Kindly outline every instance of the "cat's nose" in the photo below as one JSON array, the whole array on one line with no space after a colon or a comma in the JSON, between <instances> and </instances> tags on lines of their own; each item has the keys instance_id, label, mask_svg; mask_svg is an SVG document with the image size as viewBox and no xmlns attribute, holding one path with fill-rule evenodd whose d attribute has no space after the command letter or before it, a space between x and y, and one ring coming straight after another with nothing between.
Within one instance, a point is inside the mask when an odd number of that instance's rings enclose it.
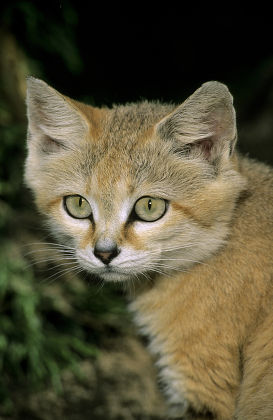
<instances>
[{"instance_id":1,"label":"cat's nose","mask_svg":"<svg viewBox=\"0 0 273 420\"><path fill-rule=\"evenodd\" d=\"M99 259L105 264L108 265L120 252L120 251L117 246L117 244L113 241L103 239L105 240L98 240L94 248L94 255Z\"/></svg>"}]
</instances>

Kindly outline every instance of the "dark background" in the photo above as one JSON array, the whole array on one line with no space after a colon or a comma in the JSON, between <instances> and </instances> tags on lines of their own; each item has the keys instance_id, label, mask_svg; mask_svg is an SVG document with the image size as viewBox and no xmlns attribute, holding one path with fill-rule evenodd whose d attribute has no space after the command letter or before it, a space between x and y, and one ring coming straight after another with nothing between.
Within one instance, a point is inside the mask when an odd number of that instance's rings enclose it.
<instances>
[{"instance_id":1,"label":"dark background","mask_svg":"<svg viewBox=\"0 0 273 420\"><path fill-rule=\"evenodd\" d=\"M53 1L45 2L16 1L9 3L1 2L2 28L11 32L29 60L29 69L32 74L42 78L67 95L98 105L136 101L144 98L180 102L204 82L210 80L218 80L227 84L234 96L240 131L249 122L260 118L270 99L273 83L272 25L270 15L255 13L242 13L237 9L208 10L196 6L194 11L180 7L174 1L164 5L136 2L95 2ZM272 155L264 139L246 139L247 135L243 132L241 150L264 160L272 161ZM252 142L262 145L257 147Z\"/></svg>"},{"instance_id":2,"label":"dark background","mask_svg":"<svg viewBox=\"0 0 273 420\"><path fill-rule=\"evenodd\" d=\"M63 271L53 250L47 243L53 241L45 231L33 204L33 199L23 184L23 168L26 151L25 79L28 74L41 78L66 95L95 105L130 102L143 99L181 102L203 83L209 80L217 80L227 84L234 97L239 133L239 150L251 157L273 164L273 42L271 13L242 13L228 4L212 11L195 6L194 10L185 9L184 3L170 3L112 2L48 1L2 1L0 7L0 414L1 418L46 420L59 419L162 419L160 397L153 391L156 387L147 357L126 313L122 289L94 284L92 280ZM89 372L83 383L79 370L82 366Z\"/></svg>"},{"instance_id":3,"label":"dark background","mask_svg":"<svg viewBox=\"0 0 273 420\"><path fill-rule=\"evenodd\" d=\"M84 7L81 2L52 1L48 2L22 2L13 2L5 19L16 38L31 59L37 61L45 73L47 80L74 96L93 95L97 103L105 103L133 101L143 98L179 101L206 80L219 80L228 84L235 93L242 94L250 89L256 90L261 81L254 78L264 76L258 70L265 71L272 58L272 23L269 17L256 15L240 15L223 13L208 16L197 9L195 13L184 12L172 3L152 9L148 1L146 5L135 2L125 5L118 2L102 3L101 8L94 2L87 2Z\"/></svg>"}]
</instances>

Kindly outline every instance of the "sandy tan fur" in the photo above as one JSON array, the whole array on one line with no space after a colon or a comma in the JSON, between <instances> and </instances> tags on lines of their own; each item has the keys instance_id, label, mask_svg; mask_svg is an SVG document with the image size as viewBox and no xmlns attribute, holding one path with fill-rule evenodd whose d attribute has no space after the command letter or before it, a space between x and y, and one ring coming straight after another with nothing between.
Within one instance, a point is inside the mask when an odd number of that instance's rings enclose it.
<instances>
[{"instance_id":1,"label":"sandy tan fur","mask_svg":"<svg viewBox=\"0 0 273 420\"><path fill-rule=\"evenodd\" d=\"M273 215L273 175L270 167L240 156L234 149L237 138L235 116L232 99L227 87L217 82L207 82L179 106L145 102L99 109L82 104L62 95L41 81L30 78L27 101L29 122L28 149L25 180L33 191L38 208L46 216L52 232L59 240L73 248L80 267L107 281L125 281L131 283L137 278L131 298L130 308L141 331L149 337L149 349L156 357L160 381L170 406L170 418L230 420L269 420L273 418L273 276L272 249ZM163 217L152 223L134 219L133 209L137 200L144 196L167 199L167 210ZM63 206L63 196L78 194L88 200L92 210L92 220L71 218ZM114 243L120 251L111 264L114 270L110 273L94 254L96 243Z\"/></svg>"},{"instance_id":2,"label":"sandy tan fur","mask_svg":"<svg viewBox=\"0 0 273 420\"><path fill-rule=\"evenodd\" d=\"M230 240L219 255L213 257L204 265L197 265L188 273L183 274L183 283L180 274L168 282L164 277L157 281L157 288L152 288L141 294L132 305L132 309L137 310L140 315L136 315L137 322L151 335L158 335L162 342L162 352L171 355L171 361L167 361L177 371L181 370L189 374L187 389L185 398L190 400L198 411L204 403L210 411L219 413L218 418L229 419L233 418L236 403L238 399L240 419L268 419L272 418L272 324L268 321L267 331L260 331L263 340L255 344L257 352L249 349L247 336L258 336L265 314L271 311L272 303L272 260L268 254L272 244L272 237L270 233L270 224L263 209L256 204L265 200L266 204L272 208L272 202L270 190L273 186L272 179L268 186L269 169L260 165L243 162L242 169L252 183L252 195L247 198L243 198L237 211L243 211L246 217L242 220L236 213ZM244 394L245 382L251 382L257 378L255 385L257 389L263 388L261 392L257 393L248 388ZM258 403L263 412L269 411L267 417L263 417L253 409ZM264 390L263 375L266 371L271 380L266 380L268 388ZM258 191L254 190L258 175L264 189L260 186ZM253 366L252 379L247 376L249 363ZM151 341L151 350L156 353L159 346ZM253 359L249 361L247 355L251 350ZM202 394L202 405L198 400ZM256 173L252 172L256 165ZM258 215L259 223L255 222ZM247 367L245 372L245 357ZM268 408L261 406L267 404Z\"/></svg>"}]
</instances>

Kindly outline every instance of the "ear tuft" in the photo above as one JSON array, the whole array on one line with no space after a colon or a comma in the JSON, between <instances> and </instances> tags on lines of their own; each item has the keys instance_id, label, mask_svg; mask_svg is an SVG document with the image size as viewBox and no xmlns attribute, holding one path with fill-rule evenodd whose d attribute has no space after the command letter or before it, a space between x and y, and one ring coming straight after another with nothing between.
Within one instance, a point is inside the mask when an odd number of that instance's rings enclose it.
<instances>
[{"instance_id":1,"label":"ear tuft","mask_svg":"<svg viewBox=\"0 0 273 420\"><path fill-rule=\"evenodd\" d=\"M197 153L207 160L212 163L217 161L224 156L228 157L233 151L237 137L235 112L233 106L233 99L228 89L223 83L212 81L204 84L197 90L177 108L173 112L158 123L156 129L159 136L168 141L173 141L181 150L185 149L188 153Z\"/></svg>"}]
</instances>

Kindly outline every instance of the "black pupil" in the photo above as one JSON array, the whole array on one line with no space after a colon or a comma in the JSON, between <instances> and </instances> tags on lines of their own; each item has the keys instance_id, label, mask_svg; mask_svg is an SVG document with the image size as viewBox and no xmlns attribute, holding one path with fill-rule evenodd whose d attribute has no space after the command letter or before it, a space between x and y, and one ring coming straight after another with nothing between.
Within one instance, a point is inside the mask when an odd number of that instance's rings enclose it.
<instances>
[{"instance_id":1,"label":"black pupil","mask_svg":"<svg viewBox=\"0 0 273 420\"><path fill-rule=\"evenodd\" d=\"M79 207L83 206L82 205L82 201L83 201L81 196L80 198L79 196Z\"/></svg>"},{"instance_id":2,"label":"black pupil","mask_svg":"<svg viewBox=\"0 0 273 420\"><path fill-rule=\"evenodd\" d=\"M152 202L149 198L148 205L148 209L151 210L152 204Z\"/></svg>"}]
</instances>

